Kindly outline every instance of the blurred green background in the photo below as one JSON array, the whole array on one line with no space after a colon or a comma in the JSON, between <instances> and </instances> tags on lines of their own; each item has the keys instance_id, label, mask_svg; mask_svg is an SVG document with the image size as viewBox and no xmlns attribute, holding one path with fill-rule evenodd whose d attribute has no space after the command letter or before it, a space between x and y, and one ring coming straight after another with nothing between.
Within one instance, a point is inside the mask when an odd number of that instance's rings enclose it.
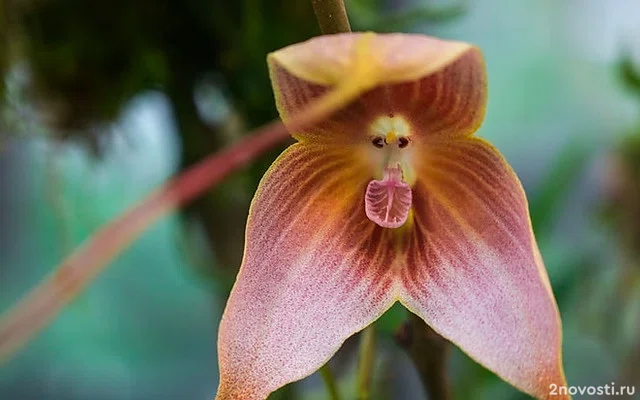
<instances>
[{"instance_id":1,"label":"blurred green background","mask_svg":"<svg viewBox=\"0 0 640 400\"><path fill-rule=\"evenodd\" d=\"M309 1L299 0L153 0L0 0L0 151L0 311L4 311L94 231L171 176L240 137L247 130L277 117L264 60L267 52L320 34ZM570 385L640 385L640 3L636 0L451 0L346 0L348 12L354 30L418 32L476 43L484 52L488 66L490 95L487 118L479 134L493 142L505 155L522 180L529 197L534 227L563 317L565 368ZM123 254L35 340L13 360L0 368L0 399L112 400L211 399L217 387L216 335L218 321L241 258L247 208L260 177L280 150L276 150L235 174L187 208L153 226ZM412 364L392 336L406 316L401 307L395 307L378 323L379 336L375 399L419 399L425 397ZM455 399L518 399L526 397L454 349L449 372ZM352 393L356 342L349 340L332 364L345 394ZM327 394L316 374L273 395L281 399L323 399Z\"/></svg>"}]
</instances>

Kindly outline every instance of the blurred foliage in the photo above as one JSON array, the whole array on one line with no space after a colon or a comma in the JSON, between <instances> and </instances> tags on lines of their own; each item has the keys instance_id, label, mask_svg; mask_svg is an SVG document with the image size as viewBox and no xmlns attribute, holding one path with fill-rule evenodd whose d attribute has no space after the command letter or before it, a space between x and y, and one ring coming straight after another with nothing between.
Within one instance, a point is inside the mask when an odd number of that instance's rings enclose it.
<instances>
[{"instance_id":1,"label":"blurred foliage","mask_svg":"<svg viewBox=\"0 0 640 400\"><path fill-rule=\"evenodd\" d=\"M558 216L562 211L562 206L569 196L572 190L571 184L576 182L586 167L589 157L593 150L588 148L582 141L574 140L566 144L547 173L541 186L529 200L531 219L537 236L545 237L549 235Z\"/></svg>"},{"instance_id":2,"label":"blurred foliage","mask_svg":"<svg viewBox=\"0 0 640 400\"><path fill-rule=\"evenodd\" d=\"M622 84L627 91L636 96L638 113L638 123L617 145L611 159L607 182L607 196L603 215L609 223L617 237L621 249L626 255L626 259L635 264L631 267L635 272L635 279L640 279L640 71L639 66L634 64L634 59L624 55L618 65L618 69Z\"/></svg>"},{"instance_id":3,"label":"blurred foliage","mask_svg":"<svg viewBox=\"0 0 640 400\"><path fill-rule=\"evenodd\" d=\"M26 51L39 94L55 106L56 114L54 124L63 131L78 130L92 124L113 120L126 100L143 89L164 88L176 104L184 101L179 90L186 90L191 97L196 84L210 72L222 74L233 99L242 99L243 113L256 123L263 122L275 114L265 108L270 96L268 78L264 65L264 54L295 40L301 40L317 34L308 2L247 0L238 2L193 0L183 2L138 0L134 1L96 1L66 0L41 2L22 14L23 30L27 40ZM288 24L269 24L269 35L262 34L266 22L278 18L288 20Z\"/></svg>"},{"instance_id":4,"label":"blurred foliage","mask_svg":"<svg viewBox=\"0 0 640 400\"><path fill-rule=\"evenodd\" d=\"M625 138L619 146L617 153L612 161L612 167L610 180L611 184L608 195L608 202L605 208L605 215L613 227L622 248L635 260L640 260L640 129L637 132ZM640 262L636 267L640 275Z\"/></svg>"},{"instance_id":5,"label":"blurred foliage","mask_svg":"<svg viewBox=\"0 0 640 400\"><path fill-rule=\"evenodd\" d=\"M0 104L3 103L2 99L4 99L5 91L5 81L6 71L8 67L8 51L5 50L8 48L8 34L7 30L8 26L6 19L6 9L5 11L6 4L5 0L0 0Z\"/></svg>"},{"instance_id":6,"label":"blurred foliage","mask_svg":"<svg viewBox=\"0 0 640 400\"><path fill-rule=\"evenodd\" d=\"M183 2L169 1L99 1L65 0L61 1L39 1L19 11L25 54L32 76L34 99L42 107L58 138L81 137L100 153L101 136L131 98L142 91L152 89L164 91L170 99L181 137L183 166L191 165L223 146L244 126L253 127L275 117L265 57L268 52L319 33L309 2L246 0L236 2L193 0ZM264 160L253 166L254 174L233 178L189 207L187 211L203 222L221 264L235 268L239 264L244 223L228 223L229 220L244 220L251 195L269 162ZM241 126L230 124L228 115L214 122L204 120L195 99L196 90L204 84L212 84L228 103L233 104L234 115L240 116ZM272 23L282 19L288 23Z\"/></svg>"},{"instance_id":7,"label":"blurred foliage","mask_svg":"<svg viewBox=\"0 0 640 400\"><path fill-rule=\"evenodd\" d=\"M348 2L351 20L354 30L371 30L377 32L400 32L427 23L441 23L454 20L459 17L463 16L469 7L468 0L457 0L441 5L434 4L427 2L418 2L402 9L393 9L381 14L380 10L385 8L383 2L379 0L375 1L365 0L353 0Z\"/></svg>"},{"instance_id":8,"label":"blurred foliage","mask_svg":"<svg viewBox=\"0 0 640 400\"><path fill-rule=\"evenodd\" d=\"M624 88L635 95L640 96L640 66L635 65L633 58L628 55L626 55L620 59L618 70Z\"/></svg>"}]
</instances>

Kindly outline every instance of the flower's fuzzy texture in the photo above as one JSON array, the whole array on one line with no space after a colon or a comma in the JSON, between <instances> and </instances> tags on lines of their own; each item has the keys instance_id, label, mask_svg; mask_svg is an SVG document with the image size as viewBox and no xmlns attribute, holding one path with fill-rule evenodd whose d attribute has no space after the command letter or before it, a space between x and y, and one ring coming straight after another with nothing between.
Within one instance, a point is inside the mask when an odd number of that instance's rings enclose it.
<instances>
[{"instance_id":1,"label":"flower's fuzzy texture","mask_svg":"<svg viewBox=\"0 0 640 400\"><path fill-rule=\"evenodd\" d=\"M473 135L484 117L487 93L485 66L479 49L464 43L445 41L420 35L353 33L319 37L272 53L268 59L278 109L298 141L278 158L262 180L252 204L247 227L244 260L221 322L218 344L221 374L218 399L263 399L279 387L313 373L333 356L345 339L367 326L398 301L484 366L523 391L539 398L549 398L549 384L565 385L561 356L561 323L549 281L532 232L525 194L514 172L495 148ZM411 203L405 223L385 226L373 211L365 211L367 186L397 168L403 173L394 175L395 188L411 188L409 195L402 193L402 208ZM320 96L340 92L332 102L342 107L324 120L301 128L293 122Z\"/></svg>"}]
</instances>

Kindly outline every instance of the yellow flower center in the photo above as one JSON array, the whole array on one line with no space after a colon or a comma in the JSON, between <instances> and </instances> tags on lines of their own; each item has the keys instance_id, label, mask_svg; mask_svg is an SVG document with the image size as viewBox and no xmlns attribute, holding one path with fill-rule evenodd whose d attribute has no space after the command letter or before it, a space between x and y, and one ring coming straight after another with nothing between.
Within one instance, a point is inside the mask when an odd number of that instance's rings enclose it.
<instances>
[{"instance_id":1,"label":"yellow flower center","mask_svg":"<svg viewBox=\"0 0 640 400\"><path fill-rule=\"evenodd\" d=\"M370 126L369 133L374 150L369 152L376 170L375 176L383 177L385 168L399 168L402 172L402 180L411 186L415 183L416 176L412 167L411 162L413 151L412 147L411 130L409 122L401 116L388 115L376 118Z\"/></svg>"}]
</instances>

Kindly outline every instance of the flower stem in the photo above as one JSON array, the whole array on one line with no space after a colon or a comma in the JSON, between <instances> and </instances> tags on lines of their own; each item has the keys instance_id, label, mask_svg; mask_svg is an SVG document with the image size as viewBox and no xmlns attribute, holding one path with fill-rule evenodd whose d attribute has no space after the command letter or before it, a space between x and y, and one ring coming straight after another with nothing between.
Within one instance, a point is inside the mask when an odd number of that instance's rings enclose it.
<instances>
[{"instance_id":1,"label":"flower stem","mask_svg":"<svg viewBox=\"0 0 640 400\"><path fill-rule=\"evenodd\" d=\"M320 368L320 373L323 379L325 384L331 400L341 400L337 387L335 377L328 363Z\"/></svg>"},{"instance_id":2,"label":"flower stem","mask_svg":"<svg viewBox=\"0 0 640 400\"><path fill-rule=\"evenodd\" d=\"M323 34L333 34L338 33L351 32L351 29L343 0L311 0L318 23Z\"/></svg>"},{"instance_id":3,"label":"flower stem","mask_svg":"<svg viewBox=\"0 0 640 400\"><path fill-rule=\"evenodd\" d=\"M372 381L375 362L375 347L376 341L374 324L372 324L363 331L361 335L360 352L360 357L358 369L358 400L366 400L370 399Z\"/></svg>"},{"instance_id":4,"label":"flower stem","mask_svg":"<svg viewBox=\"0 0 640 400\"><path fill-rule=\"evenodd\" d=\"M446 372L450 349L449 342L434 331L421 319L412 313L407 321L403 324L401 328L396 334L396 340L407 352L414 364L429 398L433 400L447 400L451 398L451 394L447 377Z\"/></svg>"}]
</instances>

